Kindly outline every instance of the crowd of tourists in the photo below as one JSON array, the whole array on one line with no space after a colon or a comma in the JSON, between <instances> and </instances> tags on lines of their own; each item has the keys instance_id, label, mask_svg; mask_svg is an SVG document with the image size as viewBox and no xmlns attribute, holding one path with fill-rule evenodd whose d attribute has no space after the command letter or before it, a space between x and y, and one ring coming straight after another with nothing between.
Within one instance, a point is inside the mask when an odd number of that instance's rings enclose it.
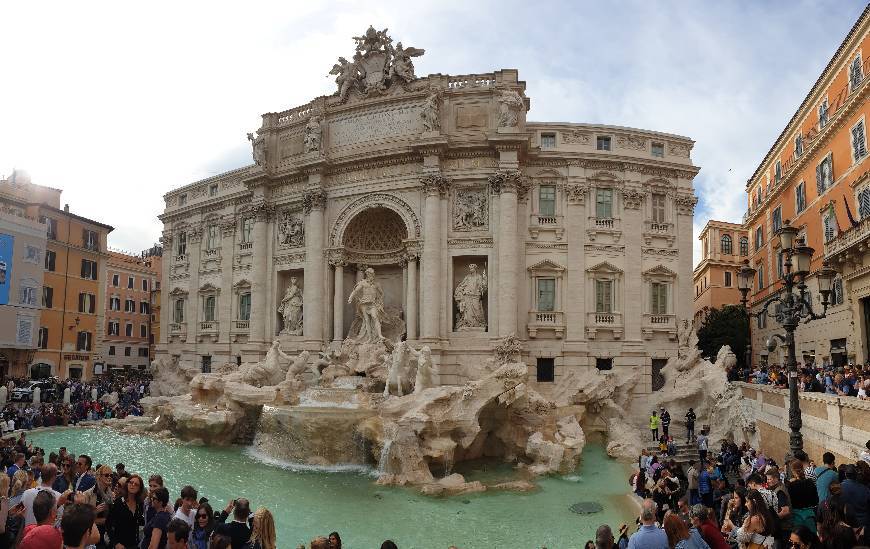
<instances>
[{"instance_id":1,"label":"crowd of tourists","mask_svg":"<svg viewBox=\"0 0 870 549\"><path fill-rule=\"evenodd\" d=\"M863 400L870 400L870 365L858 365L848 364L841 366L825 365L819 366L798 364L800 374L799 385L799 391L824 393L832 395L856 397ZM784 388L788 387L788 375L785 367L774 364L762 364L753 371L732 375L732 381L744 380L751 383L771 385L775 387Z\"/></svg>"},{"instance_id":2,"label":"crowd of tourists","mask_svg":"<svg viewBox=\"0 0 870 549\"><path fill-rule=\"evenodd\" d=\"M705 431L695 437L686 437L695 443L698 455L684 467L668 450L642 451L630 483L633 491L642 501L642 511L637 531L629 537L623 528L617 542L607 542L613 537L609 526L600 528L594 547L644 549L711 549L746 548L844 549L870 544L870 440L855 463L837 464L834 454L825 451L818 463L801 450L788 464L781 467L775 460L744 443L739 445L726 440L719 441L719 449L713 449ZM663 424L662 414L669 418L665 409L656 423L651 419L650 427Z\"/></svg>"}]
</instances>

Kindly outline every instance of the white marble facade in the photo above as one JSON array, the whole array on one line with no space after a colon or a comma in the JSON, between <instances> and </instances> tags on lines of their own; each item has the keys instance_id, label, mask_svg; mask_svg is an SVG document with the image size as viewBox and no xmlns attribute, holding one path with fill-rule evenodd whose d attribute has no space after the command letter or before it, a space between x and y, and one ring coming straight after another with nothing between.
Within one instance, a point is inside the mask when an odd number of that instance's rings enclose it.
<instances>
[{"instance_id":1,"label":"white marble facade","mask_svg":"<svg viewBox=\"0 0 870 549\"><path fill-rule=\"evenodd\" d=\"M525 362L538 367L544 380L552 363L555 381L573 369L640 367L649 389L652 369L677 352L676 322L691 318L693 179L698 170L689 159L693 141L681 136L613 126L525 121L530 101L515 69L475 75L414 77L409 55L417 57L424 51L406 47L403 54L385 42L365 43L365 34L352 64L342 58L334 68L338 92L284 112L263 114L262 127L250 136L255 163L166 193L163 240L165 248L161 343L158 352L179 356L183 363L199 365L254 360L263 357L276 336L287 353L335 350L354 327L355 306L347 300L366 268L374 268L391 334L431 347L440 383L459 383L478 376L481 362L506 335L517 334L523 342Z\"/></svg>"}]
</instances>

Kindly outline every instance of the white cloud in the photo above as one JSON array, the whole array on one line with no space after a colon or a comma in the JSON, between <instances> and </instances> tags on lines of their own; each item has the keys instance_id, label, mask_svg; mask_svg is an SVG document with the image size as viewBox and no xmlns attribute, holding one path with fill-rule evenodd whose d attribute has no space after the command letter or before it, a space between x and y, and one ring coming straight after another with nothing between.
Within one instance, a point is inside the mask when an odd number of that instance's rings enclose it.
<instances>
[{"instance_id":1,"label":"white cloud","mask_svg":"<svg viewBox=\"0 0 870 549\"><path fill-rule=\"evenodd\" d=\"M629 2L611 5L546 2L466 2L292 3L274 2L7 3L0 10L4 26L4 84L0 104L0 170L27 169L37 183L64 188L63 200L77 213L115 225L110 243L133 251L147 247L158 238L165 191L250 162L245 133L259 127L259 114L289 108L333 91L332 79L325 76L337 56L352 53L352 38L370 25L389 28L395 39L428 50L417 64L419 73L469 74L516 66L528 84L533 120L600 122L678 133L697 140L692 159L703 169L695 184L701 201L696 211L696 233L710 217L738 222L745 206L744 184L864 7L858 2L769 4L671 3Z\"/></svg>"}]
</instances>

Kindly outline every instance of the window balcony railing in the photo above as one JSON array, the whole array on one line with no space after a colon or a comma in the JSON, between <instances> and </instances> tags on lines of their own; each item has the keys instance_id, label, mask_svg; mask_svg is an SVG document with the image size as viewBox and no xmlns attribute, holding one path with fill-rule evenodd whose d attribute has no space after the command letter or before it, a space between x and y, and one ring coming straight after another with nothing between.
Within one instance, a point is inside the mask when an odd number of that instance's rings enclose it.
<instances>
[{"instance_id":1,"label":"window balcony railing","mask_svg":"<svg viewBox=\"0 0 870 549\"><path fill-rule=\"evenodd\" d=\"M215 248L207 249L203 251L205 257L219 257L220 255L221 250L220 246Z\"/></svg>"},{"instance_id":2,"label":"window balcony railing","mask_svg":"<svg viewBox=\"0 0 870 549\"><path fill-rule=\"evenodd\" d=\"M673 223L667 222L646 221L645 223L647 231L654 233L664 234L668 234L672 232L674 226Z\"/></svg>"},{"instance_id":3,"label":"window balcony railing","mask_svg":"<svg viewBox=\"0 0 870 549\"><path fill-rule=\"evenodd\" d=\"M614 338L618 339L622 337L624 328L623 321L623 317L622 313L616 312L587 312L587 337L590 339L595 339L597 331L602 330L608 330L612 331Z\"/></svg>"},{"instance_id":4,"label":"window balcony railing","mask_svg":"<svg viewBox=\"0 0 870 549\"><path fill-rule=\"evenodd\" d=\"M546 330L552 331L557 338L563 338L565 330L564 313L561 311L530 311L528 315L527 328L530 338L536 338L539 331Z\"/></svg>"},{"instance_id":5,"label":"window balcony railing","mask_svg":"<svg viewBox=\"0 0 870 549\"><path fill-rule=\"evenodd\" d=\"M251 250L253 245L252 242L241 242L239 245L239 250Z\"/></svg>"},{"instance_id":6,"label":"window balcony railing","mask_svg":"<svg viewBox=\"0 0 870 549\"><path fill-rule=\"evenodd\" d=\"M175 255L174 260L175 263L182 263L186 262L187 258L187 254L177 254L179 255Z\"/></svg>"},{"instance_id":7,"label":"window balcony railing","mask_svg":"<svg viewBox=\"0 0 870 549\"><path fill-rule=\"evenodd\" d=\"M545 215L536 213L530 215L529 230L532 238L538 238L541 231L554 231L557 240L561 240L564 233L563 216L559 215Z\"/></svg>"},{"instance_id":8,"label":"window balcony railing","mask_svg":"<svg viewBox=\"0 0 870 549\"><path fill-rule=\"evenodd\" d=\"M859 222L857 226L848 228L847 230L840 232L838 236L824 243L824 253L826 261L832 259L835 256L844 252L856 245L867 242L870 238L870 217Z\"/></svg>"},{"instance_id":9,"label":"window balcony railing","mask_svg":"<svg viewBox=\"0 0 870 549\"><path fill-rule=\"evenodd\" d=\"M612 218L593 218L594 222L594 226L597 228L606 229L611 229L615 227L615 220Z\"/></svg>"},{"instance_id":10,"label":"window balcony railing","mask_svg":"<svg viewBox=\"0 0 870 549\"><path fill-rule=\"evenodd\" d=\"M234 320L232 327L234 332L245 332L249 331L249 327L250 321L248 320Z\"/></svg>"},{"instance_id":11,"label":"window balcony railing","mask_svg":"<svg viewBox=\"0 0 870 549\"><path fill-rule=\"evenodd\" d=\"M217 333L219 328L219 321L201 321L199 324L199 329L200 333Z\"/></svg>"}]
</instances>

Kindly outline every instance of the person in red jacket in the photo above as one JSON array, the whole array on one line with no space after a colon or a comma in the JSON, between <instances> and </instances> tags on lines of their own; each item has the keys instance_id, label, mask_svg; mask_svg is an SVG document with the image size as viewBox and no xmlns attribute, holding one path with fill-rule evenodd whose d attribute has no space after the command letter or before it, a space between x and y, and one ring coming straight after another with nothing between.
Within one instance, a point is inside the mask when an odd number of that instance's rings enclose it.
<instances>
[{"instance_id":1,"label":"person in red jacket","mask_svg":"<svg viewBox=\"0 0 870 549\"><path fill-rule=\"evenodd\" d=\"M709 545L711 549L730 549L730 545L726 541L719 528L710 516L709 510L701 504L697 504L692 507L691 516L691 520L693 525L700 533L705 542Z\"/></svg>"}]
</instances>

